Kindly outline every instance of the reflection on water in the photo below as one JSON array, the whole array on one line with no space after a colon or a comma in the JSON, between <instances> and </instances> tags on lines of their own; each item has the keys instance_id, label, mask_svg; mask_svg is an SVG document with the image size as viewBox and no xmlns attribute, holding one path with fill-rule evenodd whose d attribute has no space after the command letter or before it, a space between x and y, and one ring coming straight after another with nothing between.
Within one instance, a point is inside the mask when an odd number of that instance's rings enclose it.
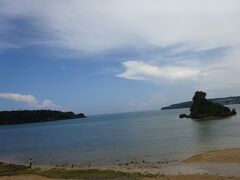
<instances>
[{"instance_id":1,"label":"reflection on water","mask_svg":"<svg viewBox=\"0 0 240 180\"><path fill-rule=\"evenodd\" d=\"M155 111L117 114L97 116L93 116L85 119L40 123L19 125L7 126L0 126L0 161L24 162L31 158L38 164L48 164L63 163L84 164L93 163L97 164L122 163L132 161L165 161L178 160L199 152L205 150L220 148L231 148L240 146L240 123L239 116L234 116L228 119L205 121L199 121L184 119L179 119L178 115L182 113L188 113L186 108L177 110ZM238 112L240 112L240 106L235 106Z\"/></svg>"},{"instance_id":2,"label":"reflection on water","mask_svg":"<svg viewBox=\"0 0 240 180\"><path fill-rule=\"evenodd\" d=\"M198 143L199 148L203 150L209 149L226 148L236 147L240 146L240 144L235 144L236 140L236 136L238 139L239 135L238 137L239 134L235 132L239 126L239 116L233 116L231 117L214 120L192 120L192 129L193 127L195 133L193 134L195 135L194 139L196 140L195 143ZM238 107L240 106L236 105L234 106Z\"/></svg>"},{"instance_id":3,"label":"reflection on water","mask_svg":"<svg viewBox=\"0 0 240 180\"><path fill-rule=\"evenodd\" d=\"M210 144L214 143L215 137L216 139L216 134L218 130L215 125L216 123L220 123L218 122L222 120L220 120L217 122L213 120L211 121L205 121L193 120L193 127L195 132L196 140L199 144Z\"/></svg>"}]
</instances>

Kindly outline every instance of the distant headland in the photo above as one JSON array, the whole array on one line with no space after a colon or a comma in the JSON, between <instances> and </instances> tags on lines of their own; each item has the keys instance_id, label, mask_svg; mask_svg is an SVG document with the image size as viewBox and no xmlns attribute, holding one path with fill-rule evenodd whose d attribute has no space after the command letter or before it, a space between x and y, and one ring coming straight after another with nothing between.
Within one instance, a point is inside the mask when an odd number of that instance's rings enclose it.
<instances>
[{"instance_id":1,"label":"distant headland","mask_svg":"<svg viewBox=\"0 0 240 180\"><path fill-rule=\"evenodd\" d=\"M196 91L193 97L193 101L192 105L190 109L190 115L182 114L179 115L180 118L184 118L201 119L207 119L228 117L229 116L236 115L236 110L234 109L231 110L231 109L218 103L213 102L206 99L206 93L201 91Z\"/></svg>"},{"instance_id":2,"label":"distant headland","mask_svg":"<svg viewBox=\"0 0 240 180\"><path fill-rule=\"evenodd\" d=\"M240 96L232 96L234 97L230 97L218 98L208 99L209 101L220 104L224 105L239 104L240 104ZM194 101L185 101L187 102L183 102L174 104L160 108L163 110L173 109L190 108L192 106L193 102Z\"/></svg>"},{"instance_id":3,"label":"distant headland","mask_svg":"<svg viewBox=\"0 0 240 180\"><path fill-rule=\"evenodd\" d=\"M72 112L65 112L49 110L21 110L17 111L0 111L0 125L19 124L25 123L42 122L52 121L70 119L84 118L86 117L83 113L77 114L76 114Z\"/></svg>"}]
</instances>

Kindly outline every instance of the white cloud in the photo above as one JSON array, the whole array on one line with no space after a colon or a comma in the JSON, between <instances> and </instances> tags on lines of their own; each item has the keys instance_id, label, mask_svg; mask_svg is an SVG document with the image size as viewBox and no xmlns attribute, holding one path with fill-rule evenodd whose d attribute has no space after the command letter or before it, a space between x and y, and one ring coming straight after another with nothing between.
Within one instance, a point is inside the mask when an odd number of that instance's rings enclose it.
<instances>
[{"instance_id":1,"label":"white cloud","mask_svg":"<svg viewBox=\"0 0 240 180\"><path fill-rule=\"evenodd\" d=\"M25 95L17 93L0 93L0 98L9 100L14 101L20 102L21 103L25 103L29 105L33 108L44 109L61 109L61 107L55 104L50 100L44 99L46 100L41 101L37 100L34 96L30 95Z\"/></svg>"},{"instance_id":2,"label":"white cloud","mask_svg":"<svg viewBox=\"0 0 240 180\"><path fill-rule=\"evenodd\" d=\"M46 99L44 100L43 101L38 104L40 105L36 105L40 108L43 109L49 109L47 108L54 109L61 109L61 107L60 106L53 103L53 101Z\"/></svg>"},{"instance_id":3,"label":"white cloud","mask_svg":"<svg viewBox=\"0 0 240 180\"><path fill-rule=\"evenodd\" d=\"M125 68L123 73L116 75L119 77L128 79L133 80L141 80L148 81L157 82L165 86L169 85L169 81L173 81L177 84L175 86L192 88L193 91L200 89L209 92L219 92L223 95L239 95L240 81L239 82L240 73L239 68L240 70L239 56L240 58L240 48L236 47L231 49L226 52L224 56L210 61L190 60L177 61L174 63L170 63L166 65L154 65L148 64L149 61L152 62L151 60L145 61L127 61L122 64ZM180 81L181 80L189 80L187 81ZM180 85L179 80L181 83Z\"/></svg>"},{"instance_id":4,"label":"white cloud","mask_svg":"<svg viewBox=\"0 0 240 180\"><path fill-rule=\"evenodd\" d=\"M120 77L133 80L143 80L154 81L158 81L162 79L172 80L187 79L195 79L201 74L200 70L189 67L171 66L154 66L146 63L142 61L127 61L123 63L126 69L125 72L121 73L116 76Z\"/></svg>"},{"instance_id":5,"label":"white cloud","mask_svg":"<svg viewBox=\"0 0 240 180\"><path fill-rule=\"evenodd\" d=\"M205 49L226 46L234 46L240 43L240 38L239 34L240 28L240 0L194 0L161 0L123 0L119 1L105 0L100 1L98 0L67 0L21 0L21 4L16 0L2 0L0 8L2 22L4 26L10 26L12 19L17 18L19 19L24 18L33 26L37 33L42 32L43 38L33 39L34 42L39 41L48 42L50 46L63 48L83 53L100 53L119 48L134 47L145 47L151 45L163 47L180 43L191 49Z\"/></svg>"},{"instance_id":6,"label":"white cloud","mask_svg":"<svg viewBox=\"0 0 240 180\"><path fill-rule=\"evenodd\" d=\"M200 66L205 72L205 76L200 79L199 83L200 87L206 90L227 90L232 94L239 94L240 83L239 79L240 75L240 70L239 72L240 66L239 60L240 54L240 48L235 48L233 49L224 55L226 56L220 58L217 60L211 63L206 63L204 64L202 63L197 66Z\"/></svg>"},{"instance_id":7,"label":"white cloud","mask_svg":"<svg viewBox=\"0 0 240 180\"><path fill-rule=\"evenodd\" d=\"M33 104L37 103L37 101L35 97L31 95L24 95L16 93L0 93L0 98L2 98L15 101L22 102L26 103Z\"/></svg>"}]
</instances>

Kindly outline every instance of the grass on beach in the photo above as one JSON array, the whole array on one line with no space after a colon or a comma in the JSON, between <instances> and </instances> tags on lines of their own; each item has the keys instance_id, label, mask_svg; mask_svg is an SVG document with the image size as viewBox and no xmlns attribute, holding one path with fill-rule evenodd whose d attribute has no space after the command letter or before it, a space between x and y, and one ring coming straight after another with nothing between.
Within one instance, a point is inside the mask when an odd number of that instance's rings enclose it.
<instances>
[{"instance_id":1,"label":"grass on beach","mask_svg":"<svg viewBox=\"0 0 240 180\"><path fill-rule=\"evenodd\" d=\"M117 171L107 170L87 169L89 170L76 170L52 169L47 171L37 172L38 176L39 175L51 178L71 179L136 179L146 177L156 177L156 175L147 174L143 175L140 173L129 173Z\"/></svg>"},{"instance_id":2,"label":"grass on beach","mask_svg":"<svg viewBox=\"0 0 240 180\"><path fill-rule=\"evenodd\" d=\"M0 161L0 176L5 176L16 175L27 174L31 174L32 170L30 170L30 168L26 166L22 165L9 164L1 163Z\"/></svg>"},{"instance_id":3,"label":"grass on beach","mask_svg":"<svg viewBox=\"0 0 240 180\"><path fill-rule=\"evenodd\" d=\"M25 175L29 174L42 176L50 178L67 179L136 179L146 177L156 177L156 175L149 174L133 173L127 173L118 171L106 170L89 169L85 170L78 169L76 170L69 170L57 168L46 170L42 170L38 168L33 169L29 167L22 165L0 163L0 177L3 176L8 176Z\"/></svg>"}]
</instances>

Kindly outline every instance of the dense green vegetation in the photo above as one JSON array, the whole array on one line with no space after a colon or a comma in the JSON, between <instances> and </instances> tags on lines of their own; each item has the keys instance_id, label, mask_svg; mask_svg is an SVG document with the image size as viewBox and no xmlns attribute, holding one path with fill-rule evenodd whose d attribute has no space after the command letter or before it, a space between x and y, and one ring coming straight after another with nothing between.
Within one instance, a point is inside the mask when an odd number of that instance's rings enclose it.
<instances>
[{"instance_id":1,"label":"dense green vegetation","mask_svg":"<svg viewBox=\"0 0 240 180\"><path fill-rule=\"evenodd\" d=\"M83 118L86 116L82 113L78 114L74 114L73 112L66 112L47 110L20 110L18 111L1 111L0 114L0 125L14 124L27 123L38 122L51 121L69 119Z\"/></svg>"},{"instance_id":2,"label":"dense green vegetation","mask_svg":"<svg viewBox=\"0 0 240 180\"><path fill-rule=\"evenodd\" d=\"M193 103L190 109L190 117L198 119L216 117L224 117L229 116L237 114L236 113L235 109L231 110L229 108L217 103L215 103L206 99L206 93L201 91L197 91L194 96L193 99Z\"/></svg>"}]
</instances>

